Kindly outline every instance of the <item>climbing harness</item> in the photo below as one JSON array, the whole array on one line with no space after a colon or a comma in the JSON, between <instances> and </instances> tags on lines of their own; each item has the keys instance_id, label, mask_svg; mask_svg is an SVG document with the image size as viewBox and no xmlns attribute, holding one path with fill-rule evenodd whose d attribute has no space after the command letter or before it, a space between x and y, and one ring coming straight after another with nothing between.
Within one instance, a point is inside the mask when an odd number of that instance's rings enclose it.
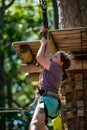
<instances>
[{"instance_id":1,"label":"climbing harness","mask_svg":"<svg viewBox=\"0 0 87 130\"><path fill-rule=\"evenodd\" d=\"M39 89L39 92L41 96L48 95L52 96L56 98L58 98L58 94L54 92L46 90L43 90Z\"/></svg>"},{"instance_id":2,"label":"climbing harness","mask_svg":"<svg viewBox=\"0 0 87 130\"><path fill-rule=\"evenodd\" d=\"M46 116L45 120L46 126L48 123L48 118L52 120L53 119L57 117L58 115L58 111L57 114L54 116L50 116L48 113L47 107L44 100L43 96L47 96L47 95L56 97L56 99L58 99L58 106L57 111L61 110L60 109L60 99L58 97L58 94L50 91L40 90L39 90L41 97L40 95L39 101L40 111L42 114L44 111Z\"/></svg>"},{"instance_id":3,"label":"climbing harness","mask_svg":"<svg viewBox=\"0 0 87 130\"><path fill-rule=\"evenodd\" d=\"M56 114L54 116L50 115L49 114L48 110L49 111L47 108L47 102L46 104L43 96L41 96L39 100L39 104L40 112L41 113L45 112L45 124L48 125L49 120L53 120L55 118L59 115L59 109L60 111L59 106L58 104L58 106L56 110ZM58 103L59 104L59 100ZM51 105L51 107L52 107L52 106ZM48 108L49 108L49 107L48 106Z\"/></svg>"}]
</instances>

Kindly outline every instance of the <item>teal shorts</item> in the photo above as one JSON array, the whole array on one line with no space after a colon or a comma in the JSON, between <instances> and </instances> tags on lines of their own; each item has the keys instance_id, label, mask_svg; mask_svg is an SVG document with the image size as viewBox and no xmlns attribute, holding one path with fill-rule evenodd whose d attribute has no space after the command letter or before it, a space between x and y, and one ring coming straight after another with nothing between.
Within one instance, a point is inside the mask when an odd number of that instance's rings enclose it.
<instances>
[{"instance_id":1,"label":"teal shorts","mask_svg":"<svg viewBox=\"0 0 87 130\"><path fill-rule=\"evenodd\" d=\"M58 112L59 107L59 103L58 100L50 96L42 96L39 98L38 107L40 110L40 112L43 112L44 111L44 107L46 106L48 112L48 116L52 117L56 117ZM42 102L41 100L42 97ZM44 104L45 104L45 105L44 105Z\"/></svg>"}]
</instances>

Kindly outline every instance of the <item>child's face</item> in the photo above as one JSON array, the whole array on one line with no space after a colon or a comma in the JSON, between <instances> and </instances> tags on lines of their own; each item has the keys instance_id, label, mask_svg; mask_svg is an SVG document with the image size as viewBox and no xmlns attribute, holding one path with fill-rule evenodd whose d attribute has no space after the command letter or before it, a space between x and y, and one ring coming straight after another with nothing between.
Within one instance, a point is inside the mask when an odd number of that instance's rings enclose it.
<instances>
[{"instance_id":1,"label":"child's face","mask_svg":"<svg viewBox=\"0 0 87 130\"><path fill-rule=\"evenodd\" d=\"M52 60L53 61L60 65L61 67L63 64L63 62L61 62L61 56L60 52L56 52L53 57Z\"/></svg>"}]
</instances>

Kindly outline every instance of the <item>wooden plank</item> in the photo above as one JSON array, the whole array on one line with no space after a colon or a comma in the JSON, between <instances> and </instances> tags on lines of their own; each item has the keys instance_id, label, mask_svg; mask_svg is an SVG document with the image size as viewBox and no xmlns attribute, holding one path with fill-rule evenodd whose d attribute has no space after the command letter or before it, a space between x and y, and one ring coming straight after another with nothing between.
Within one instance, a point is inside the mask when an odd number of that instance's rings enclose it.
<instances>
[{"instance_id":1,"label":"wooden plank","mask_svg":"<svg viewBox=\"0 0 87 130\"><path fill-rule=\"evenodd\" d=\"M65 31L62 31L58 32L60 31L53 33L55 32L51 32L51 34L54 38L54 36L57 37L61 38L62 40L62 38L73 37L71 36L75 37L73 36L77 37L75 36L79 37L78 36L80 37L81 35L80 31L76 31L78 30L74 31L67 31L63 32Z\"/></svg>"},{"instance_id":2,"label":"wooden plank","mask_svg":"<svg viewBox=\"0 0 87 130\"><path fill-rule=\"evenodd\" d=\"M26 66L27 66L25 71L24 69L25 74L27 72L28 73L29 72L28 76L27 74L25 78L26 80L26 82L32 82L39 81L39 76L42 70L39 69L39 71L37 70L35 70L35 68L37 69L34 64L30 70L29 64L28 67L26 64ZM69 72L74 70L75 71L81 70L79 71L83 70L81 69L87 70L87 60L84 60L83 63L83 65L81 61L74 61L68 70ZM28 72L28 68L29 66L29 70ZM30 64L30 66L31 66L31 65ZM34 69L33 69L33 68L34 68Z\"/></svg>"},{"instance_id":3,"label":"wooden plank","mask_svg":"<svg viewBox=\"0 0 87 130\"><path fill-rule=\"evenodd\" d=\"M68 51L72 51L70 52L77 51L81 51L81 47L82 45L82 50L85 51L87 50L87 39L86 32L86 28L74 28L76 29L71 29L57 30L53 30L49 31L50 37L50 41L49 39L48 44L50 44L52 54L53 54L57 51L59 50ZM33 55L33 56L35 60L36 56L38 50L40 46L40 41L22 41L17 42L14 42L12 45L14 49L20 56L21 59L20 46L23 45L28 45ZM22 57L22 62L25 63L26 63L25 60L26 56L24 56L24 60ZM31 63L33 64L32 60ZM36 64L36 61L35 62Z\"/></svg>"},{"instance_id":4,"label":"wooden plank","mask_svg":"<svg viewBox=\"0 0 87 130\"><path fill-rule=\"evenodd\" d=\"M53 54L58 51L58 49L56 45L52 36L51 34L48 41L48 43L50 47L52 55Z\"/></svg>"},{"instance_id":5,"label":"wooden plank","mask_svg":"<svg viewBox=\"0 0 87 130\"><path fill-rule=\"evenodd\" d=\"M56 34L59 35L60 34L65 36L67 34L74 34L72 33L77 34L81 31L82 32L86 32L87 28L85 27L79 27L77 28L68 28L58 29L48 31L53 35L55 34L56 36Z\"/></svg>"},{"instance_id":6,"label":"wooden plank","mask_svg":"<svg viewBox=\"0 0 87 130\"><path fill-rule=\"evenodd\" d=\"M82 45L84 44L80 45L82 44L77 44L74 46L73 44L71 45L64 44L66 45L62 44L59 44L60 51L62 47L62 49L65 48L70 48L70 51L75 51L71 49L76 48L77 48L77 52L79 50L80 52L81 48L85 49L83 48L87 49L87 45ZM84 50L83 49L83 51L84 51Z\"/></svg>"},{"instance_id":7,"label":"wooden plank","mask_svg":"<svg viewBox=\"0 0 87 130\"><path fill-rule=\"evenodd\" d=\"M67 51L65 50L72 51L76 51L77 49L77 51L81 50L81 43L84 49L87 49L87 39L86 32L86 28L78 28L76 29L70 29L58 30L50 31L51 34L54 40L54 41L57 46L58 49L59 47L59 50L62 50Z\"/></svg>"},{"instance_id":8,"label":"wooden plank","mask_svg":"<svg viewBox=\"0 0 87 130\"><path fill-rule=\"evenodd\" d=\"M21 67L21 72L26 73L31 73L29 74L34 73L40 73L44 70L43 69L41 66L37 66L33 64L28 64L30 65L24 64L22 64ZM82 60L84 61L79 60L81 61L73 61L73 62L69 69L67 70L81 70L82 69L82 65L83 65L83 69L87 69L87 60ZM83 62L83 63L82 64L82 62Z\"/></svg>"},{"instance_id":9,"label":"wooden plank","mask_svg":"<svg viewBox=\"0 0 87 130\"><path fill-rule=\"evenodd\" d=\"M67 70L78 70L87 69L87 60L82 60L84 61L73 61L73 62L69 69Z\"/></svg>"},{"instance_id":10,"label":"wooden plank","mask_svg":"<svg viewBox=\"0 0 87 130\"><path fill-rule=\"evenodd\" d=\"M21 67L21 72L26 73L39 73L44 69L40 66L36 66L35 64L27 64L29 65L25 64L22 64Z\"/></svg>"},{"instance_id":11,"label":"wooden plank","mask_svg":"<svg viewBox=\"0 0 87 130\"><path fill-rule=\"evenodd\" d=\"M73 47L70 46L66 47L64 46L60 47L59 45L60 50L68 52L74 52L72 51L76 52L74 51L79 52L80 51L81 53L81 48L77 46ZM87 46L85 47L84 45L83 51L86 51L87 50Z\"/></svg>"},{"instance_id":12,"label":"wooden plank","mask_svg":"<svg viewBox=\"0 0 87 130\"><path fill-rule=\"evenodd\" d=\"M20 42L16 42L12 43L12 46L14 49L15 50L18 52L20 51L20 46L23 45L28 45L34 55L35 54L38 52L36 52L39 48L40 46L40 41L31 41L33 42L25 41L18 41ZM36 50L36 51L35 51L35 50Z\"/></svg>"},{"instance_id":13,"label":"wooden plank","mask_svg":"<svg viewBox=\"0 0 87 130\"><path fill-rule=\"evenodd\" d=\"M69 38L71 37L63 38L62 39L58 37L54 37L56 44L60 44L58 43L62 44L66 43L67 45L70 44L70 45L75 44L73 45L77 44L81 44L81 37L77 37L75 38L73 37ZM85 45L87 45L87 38L83 37L82 38L82 43Z\"/></svg>"}]
</instances>

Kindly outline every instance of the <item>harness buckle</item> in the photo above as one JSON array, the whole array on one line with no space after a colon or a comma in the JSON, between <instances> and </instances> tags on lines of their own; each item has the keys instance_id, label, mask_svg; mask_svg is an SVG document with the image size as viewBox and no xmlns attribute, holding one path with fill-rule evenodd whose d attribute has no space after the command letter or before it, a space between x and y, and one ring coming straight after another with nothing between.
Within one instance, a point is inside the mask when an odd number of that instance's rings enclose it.
<instances>
[{"instance_id":1,"label":"harness buckle","mask_svg":"<svg viewBox=\"0 0 87 130\"><path fill-rule=\"evenodd\" d=\"M40 90L39 88L39 92L41 96L43 96L47 94L47 90Z\"/></svg>"}]
</instances>

